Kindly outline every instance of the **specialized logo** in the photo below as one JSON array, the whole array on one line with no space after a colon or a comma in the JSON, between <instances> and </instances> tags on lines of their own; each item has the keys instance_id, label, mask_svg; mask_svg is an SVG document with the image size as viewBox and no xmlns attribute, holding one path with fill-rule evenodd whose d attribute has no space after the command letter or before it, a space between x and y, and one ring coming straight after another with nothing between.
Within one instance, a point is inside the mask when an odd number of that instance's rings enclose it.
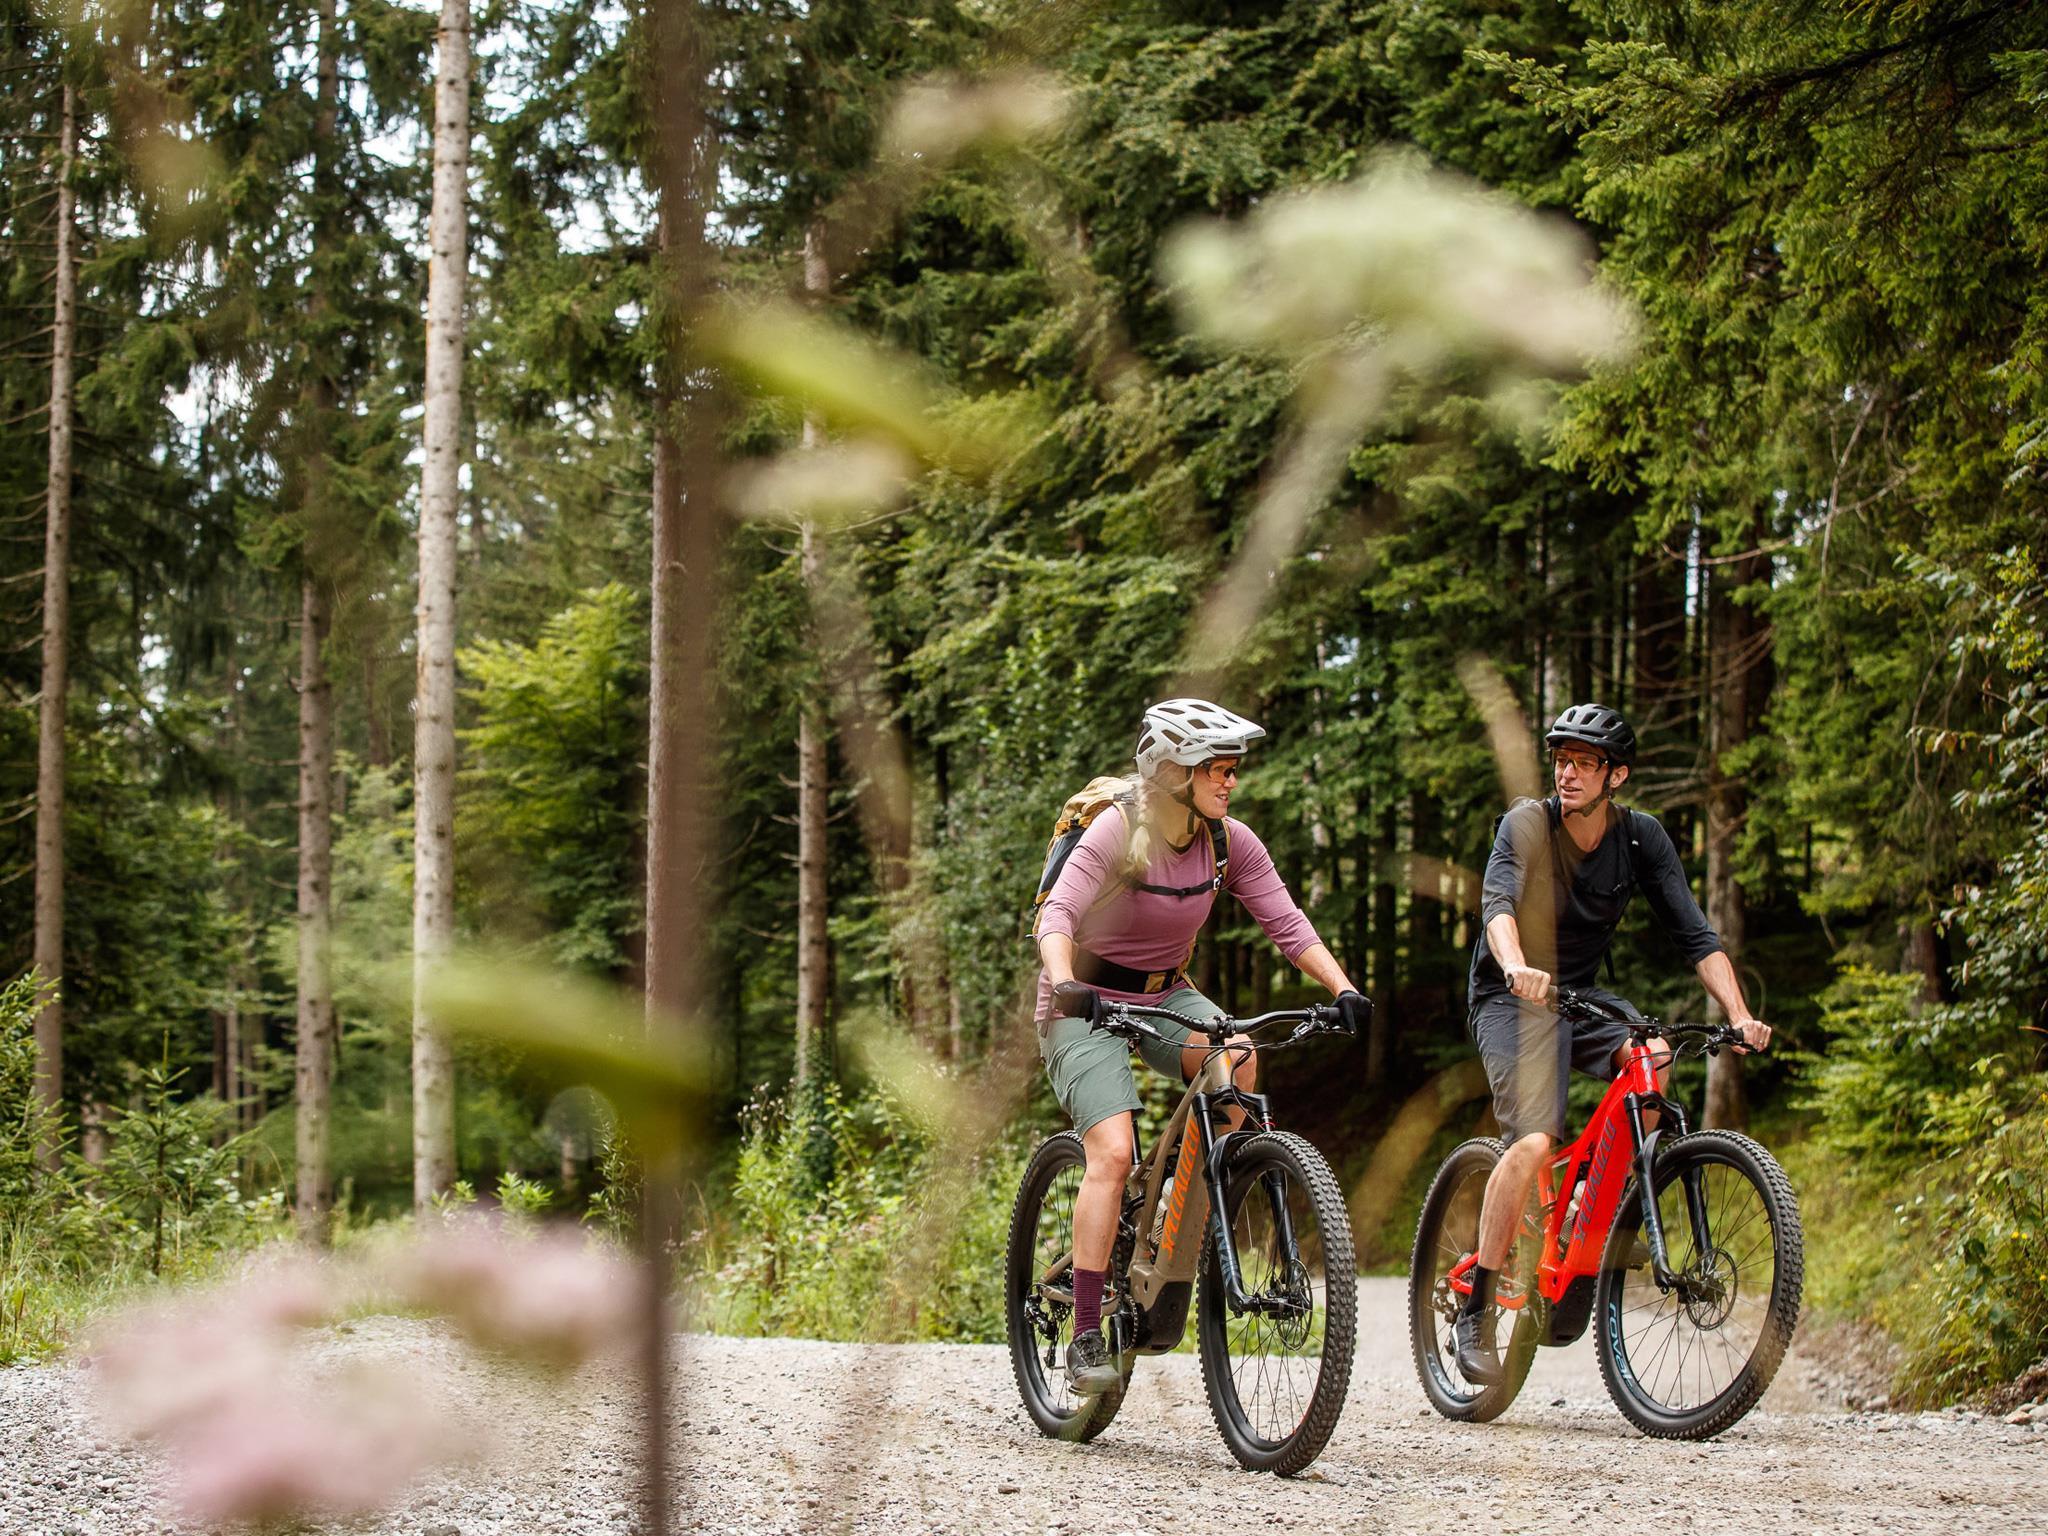
<instances>
[{"instance_id":1,"label":"specialized logo","mask_svg":"<svg viewBox=\"0 0 2048 1536\"><path fill-rule=\"evenodd\" d=\"M1184 1135L1168 1199L1167 1217L1160 1250L1161 1260L1171 1255L1184 1216L1189 1189L1194 1179L1199 1138L1194 1127L1188 1126Z\"/></svg>"},{"instance_id":2,"label":"specialized logo","mask_svg":"<svg viewBox=\"0 0 2048 1536\"><path fill-rule=\"evenodd\" d=\"M1579 1209L1570 1240L1575 1243L1589 1228L1592 1219L1596 1193L1604 1190L1604 1174L1612 1150L1617 1141L1618 1122L1610 1118L1603 1131L1592 1158Z\"/></svg>"}]
</instances>

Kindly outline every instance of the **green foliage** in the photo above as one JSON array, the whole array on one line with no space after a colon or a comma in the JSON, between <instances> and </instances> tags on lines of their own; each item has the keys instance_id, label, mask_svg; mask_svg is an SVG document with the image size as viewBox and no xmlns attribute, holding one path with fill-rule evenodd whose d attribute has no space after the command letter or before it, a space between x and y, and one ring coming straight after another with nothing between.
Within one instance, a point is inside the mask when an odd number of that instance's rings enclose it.
<instances>
[{"instance_id":1,"label":"green foliage","mask_svg":"<svg viewBox=\"0 0 2048 1536\"><path fill-rule=\"evenodd\" d=\"M29 1225L50 1219L65 1192L62 1179L45 1168L40 1149L62 1143L63 1123L34 1090L36 1055L32 1021L50 989L29 973L0 988L0 1213Z\"/></svg>"},{"instance_id":2,"label":"green foliage","mask_svg":"<svg viewBox=\"0 0 2048 1536\"><path fill-rule=\"evenodd\" d=\"M228 1134L233 1111L211 1098L181 1099L174 1097L184 1073L160 1064L145 1069L138 1087L138 1104L116 1116L109 1128L109 1152L103 1166L80 1177L81 1196L92 1208L98 1243L146 1254L148 1272L153 1278L188 1270L195 1260L209 1262L218 1251L245 1248L275 1229L283 1212L282 1193L275 1190L248 1201L241 1194L240 1166L251 1151L250 1137Z\"/></svg>"},{"instance_id":3,"label":"green foliage","mask_svg":"<svg viewBox=\"0 0 2048 1536\"><path fill-rule=\"evenodd\" d=\"M1002 1268L1008 1213L1029 1149L1011 1138L962 1163L958 1149L943 1149L911 1107L882 1092L849 1100L833 1087L812 1113L791 1113L774 1100L750 1104L730 1190L729 1231L712 1226L697 1236L690 1285L708 1321L725 1331L800 1335L833 1339L996 1341L1003 1334ZM822 1135L833 1144L831 1179L818 1188L815 1142Z\"/></svg>"},{"instance_id":4,"label":"green foliage","mask_svg":"<svg viewBox=\"0 0 2048 1536\"><path fill-rule=\"evenodd\" d=\"M95 1166L68 1149L56 1170L40 1169L30 1156L37 1137L50 1130L67 1143L69 1127L47 1119L33 1095L33 1012L39 989L24 977L0 990L0 1364L47 1353L65 1344L81 1323L127 1288L160 1281L197 1279L283 1231L283 1200L277 1191L245 1195L239 1172L251 1149L248 1138L225 1133L232 1113L213 1099L176 1097L183 1073L160 1062L142 1072L136 1103L110 1120L105 1161Z\"/></svg>"},{"instance_id":5,"label":"green foliage","mask_svg":"<svg viewBox=\"0 0 2048 1536\"><path fill-rule=\"evenodd\" d=\"M456 841L464 862L468 900L489 914L493 932L509 936L529 926L545 955L565 966L617 970L624 962L626 937L640 925L637 827L642 814L639 763L645 735L647 643L643 601L621 585L611 584L590 592L546 620L533 644L486 640L461 650L459 662L476 722L461 732L465 752Z\"/></svg>"},{"instance_id":6,"label":"green foliage","mask_svg":"<svg viewBox=\"0 0 2048 1536\"><path fill-rule=\"evenodd\" d=\"M553 1203L555 1193L544 1185L508 1170L500 1176L494 1193L500 1210L515 1224L529 1225Z\"/></svg>"},{"instance_id":7,"label":"green foliage","mask_svg":"<svg viewBox=\"0 0 2048 1536\"><path fill-rule=\"evenodd\" d=\"M1988 661L2005 710L2000 729L1973 743L1991 762L1959 807L1967 819L2017 817L2018 830L1992 880L1965 888L1947 919L1968 935L1962 1000L1942 1006L1925 1001L1922 980L1849 967L1823 1000L1832 1043L1811 1069L1812 1101L1821 1114L1818 1142L1841 1157L1839 1177L1867 1205L1889 1191L1895 1278L1862 1301L1906 1347L1905 1387L1924 1400L1940 1400L1995 1385L2048 1351L2048 1172L2039 1153L2048 1132L2048 1077L2039 1040L2048 927L2042 901L2048 858L2048 649L2043 642L2043 589L2032 556L2017 551L1996 562L1986 585L1926 566L1921 575L1947 592L1971 629L1958 651ZM1959 744L1936 734L1922 744L1928 751L1954 751Z\"/></svg>"}]
</instances>

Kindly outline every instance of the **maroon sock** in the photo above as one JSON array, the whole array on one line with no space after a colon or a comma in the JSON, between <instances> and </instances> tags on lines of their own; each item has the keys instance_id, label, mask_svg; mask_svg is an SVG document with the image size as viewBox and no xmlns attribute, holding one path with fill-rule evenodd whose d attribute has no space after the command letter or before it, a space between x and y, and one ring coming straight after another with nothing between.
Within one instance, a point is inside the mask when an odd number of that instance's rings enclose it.
<instances>
[{"instance_id":1,"label":"maroon sock","mask_svg":"<svg viewBox=\"0 0 2048 1536\"><path fill-rule=\"evenodd\" d=\"M1074 1308L1073 1323L1075 1336L1101 1328L1101 1302L1106 1279L1106 1270L1092 1270L1075 1267L1073 1271Z\"/></svg>"}]
</instances>

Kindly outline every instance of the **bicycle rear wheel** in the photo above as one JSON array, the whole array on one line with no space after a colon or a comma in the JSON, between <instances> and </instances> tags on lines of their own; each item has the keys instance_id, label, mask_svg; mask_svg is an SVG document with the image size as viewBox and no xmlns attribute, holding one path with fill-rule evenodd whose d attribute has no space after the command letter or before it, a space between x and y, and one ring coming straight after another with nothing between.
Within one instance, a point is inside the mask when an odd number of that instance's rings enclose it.
<instances>
[{"instance_id":1,"label":"bicycle rear wheel","mask_svg":"<svg viewBox=\"0 0 2048 1536\"><path fill-rule=\"evenodd\" d=\"M1517 1310L1495 1303L1495 1339L1503 1345L1504 1380L1489 1388L1468 1381L1456 1367L1452 1330L1463 1295L1451 1288L1450 1271L1475 1253L1486 1184L1505 1149L1496 1138L1475 1138L1457 1146L1442 1163L1424 1200L1411 1257L1409 1300L1411 1346L1421 1384L1431 1405L1444 1417L1461 1422L1490 1422L1515 1400L1533 1364L1540 1302L1524 1279L1523 1292L1531 1301ZM1510 1257L1509 1272L1526 1277L1534 1266L1520 1244Z\"/></svg>"},{"instance_id":2,"label":"bicycle rear wheel","mask_svg":"<svg viewBox=\"0 0 2048 1536\"><path fill-rule=\"evenodd\" d=\"M1784 1173L1768 1151L1744 1135L1716 1130L1686 1135L1667 1146L1657 1158L1655 1198L1677 1284L1667 1293L1653 1280L1640 1186L1633 1186L1621 1204L1605 1248L1596 1302L1598 1358L1610 1395L1626 1417L1648 1436L1702 1440L1721 1433L1748 1413L1772 1382L1798 1320L1803 1279L1803 1240L1797 1202ZM1704 1245L1695 1230L1689 1190L1697 1192L1705 1231Z\"/></svg>"},{"instance_id":3,"label":"bicycle rear wheel","mask_svg":"<svg viewBox=\"0 0 2048 1536\"><path fill-rule=\"evenodd\" d=\"M1322 1452L1339 1418L1347 1392L1355 1341L1356 1288L1354 1251L1346 1206L1334 1176L1313 1146L1292 1133L1266 1132L1245 1140L1231 1156L1225 1183L1226 1211L1250 1310L1235 1314L1229 1306L1213 1231L1205 1243L1198 1296L1198 1337L1205 1384L1214 1419L1234 1457L1247 1469L1289 1475L1302 1471Z\"/></svg>"},{"instance_id":4,"label":"bicycle rear wheel","mask_svg":"<svg viewBox=\"0 0 2048 1536\"><path fill-rule=\"evenodd\" d=\"M1074 1208L1086 1163L1081 1138L1067 1131L1042 1142L1028 1167L1014 1206L1006 1258L1006 1313L1013 1368L1027 1414L1045 1435L1080 1442L1091 1440L1110 1424L1121 1405L1133 1363L1128 1354L1119 1362L1122 1378L1116 1387L1094 1398L1076 1398L1065 1379L1064 1352L1072 1336L1072 1279L1065 1273L1048 1278L1050 1270L1068 1260L1071 1252ZM1114 1305L1114 1295L1105 1295L1105 1317Z\"/></svg>"}]
</instances>

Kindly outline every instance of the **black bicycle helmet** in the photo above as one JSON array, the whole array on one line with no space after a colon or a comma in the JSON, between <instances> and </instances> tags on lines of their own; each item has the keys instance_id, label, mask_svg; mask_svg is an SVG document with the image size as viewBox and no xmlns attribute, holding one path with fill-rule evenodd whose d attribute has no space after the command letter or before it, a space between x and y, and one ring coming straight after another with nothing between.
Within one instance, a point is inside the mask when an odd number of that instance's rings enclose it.
<instances>
[{"instance_id":1,"label":"black bicycle helmet","mask_svg":"<svg viewBox=\"0 0 2048 1536\"><path fill-rule=\"evenodd\" d=\"M1617 764L1632 764L1637 744L1634 730L1619 712L1600 704L1590 702L1571 705L1560 714L1546 736L1546 744L1553 748L1565 743L1577 743L1592 747Z\"/></svg>"}]
</instances>

